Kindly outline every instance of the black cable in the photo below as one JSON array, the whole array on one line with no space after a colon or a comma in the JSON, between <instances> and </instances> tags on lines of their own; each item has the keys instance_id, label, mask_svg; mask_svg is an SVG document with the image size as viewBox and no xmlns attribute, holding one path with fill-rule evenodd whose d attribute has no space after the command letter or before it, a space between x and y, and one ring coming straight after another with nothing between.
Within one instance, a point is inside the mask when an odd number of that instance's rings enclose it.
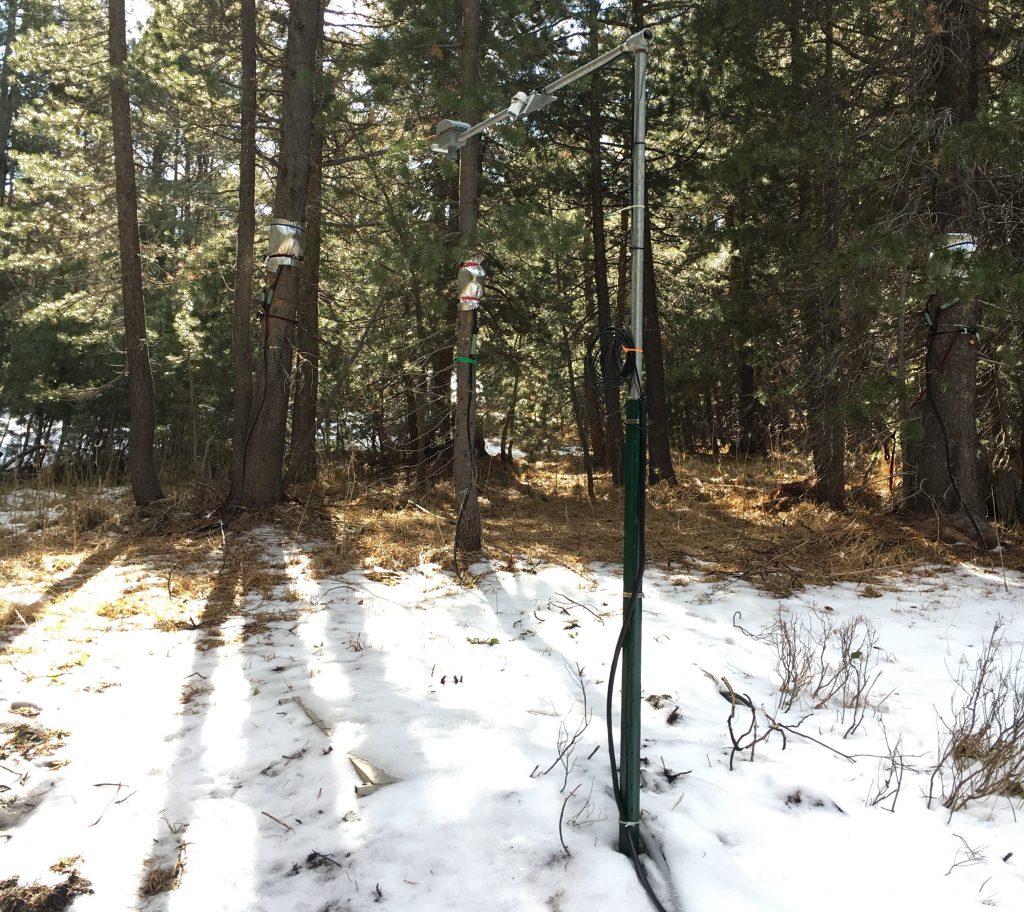
<instances>
[{"instance_id":1,"label":"black cable","mask_svg":"<svg viewBox=\"0 0 1024 912\"><path fill-rule=\"evenodd\" d=\"M934 340L940 333L938 329L938 320L926 309L926 317L929 327L926 351L925 387L927 397L940 428L944 443L944 450L947 472L961 509L968 517L978 539L980 550L985 551L989 550L979 524L968 507L960 490L953 464L951 444L946 424L934 394L931 377L933 370L928 366L932 357ZM970 334L971 327L964 327L954 332L965 335ZM956 344L956 337L951 344Z\"/></svg>"},{"instance_id":2,"label":"black cable","mask_svg":"<svg viewBox=\"0 0 1024 912\"><path fill-rule=\"evenodd\" d=\"M623 622L613 652L608 681L606 701L606 720L610 768L613 794L620 822L625 823L625 805L620 785L615 747L613 717L614 680L626 638L638 608L646 559L645 533L646 513L646 406L644 389L637 369L634 340L626 329L605 328L594 335L588 346L585 366L595 381L607 386L620 386L635 380L638 395L640 437L639 441L640 461L638 500L638 521L640 533L637 570L632 584ZM629 853L637 878L657 912L667 912L651 885L640 857L643 848L639 846L638 821L633 825L624 825Z\"/></svg>"},{"instance_id":3,"label":"black cable","mask_svg":"<svg viewBox=\"0 0 1024 912\"><path fill-rule=\"evenodd\" d=\"M636 374L635 348L632 336L626 329L608 327L600 330L591 339L588 345L585 363L585 369L594 381L604 386L620 386L633 379ZM637 377L638 387L642 386Z\"/></svg>"}]
</instances>

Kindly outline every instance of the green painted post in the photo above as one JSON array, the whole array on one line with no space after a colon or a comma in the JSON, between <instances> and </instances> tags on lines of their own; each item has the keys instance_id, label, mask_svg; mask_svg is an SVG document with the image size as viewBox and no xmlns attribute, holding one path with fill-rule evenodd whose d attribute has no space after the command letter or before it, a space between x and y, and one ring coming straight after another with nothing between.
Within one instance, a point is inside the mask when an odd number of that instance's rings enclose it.
<instances>
[{"instance_id":1,"label":"green painted post","mask_svg":"<svg viewBox=\"0 0 1024 912\"><path fill-rule=\"evenodd\" d=\"M623 803L619 842L619 852L632 855L629 827L639 827L640 758L641 648L643 529L643 499L645 495L643 473L645 436L642 424L646 419L642 398L643 356L643 274L644 234L647 47L652 35L646 30L638 34L645 40L634 51L634 102L632 163L631 274L631 333L634 339L636 372L630 383L626 405L624 471L625 494L623 535L624 539L623 593L624 623L631 604L633 613L623 645L622 664L620 758L620 787ZM635 828L633 846L640 846L639 834Z\"/></svg>"},{"instance_id":2,"label":"green painted post","mask_svg":"<svg viewBox=\"0 0 1024 912\"><path fill-rule=\"evenodd\" d=\"M620 751L620 786L623 802L623 815L620 825L619 850L630 855L628 826L635 826L640 820L640 731L642 582L639 578L642 550L641 500L643 496L642 455L643 436L641 430L642 410L640 400L631 398L626 401L626 421L624 467L625 477L623 603L624 621L632 603L633 614L623 646ZM638 834L634 833L634 842L639 846ZM634 585L638 591L633 602Z\"/></svg>"}]
</instances>

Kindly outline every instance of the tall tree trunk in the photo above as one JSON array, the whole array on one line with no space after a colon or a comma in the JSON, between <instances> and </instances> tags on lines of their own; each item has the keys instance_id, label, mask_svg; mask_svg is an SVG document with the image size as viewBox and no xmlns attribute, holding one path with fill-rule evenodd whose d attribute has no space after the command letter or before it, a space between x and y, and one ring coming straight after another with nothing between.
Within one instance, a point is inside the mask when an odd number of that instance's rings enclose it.
<instances>
[{"instance_id":1,"label":"tall tree trunk","mask_svg":"<svg viewBox=\"0 0 1024 912\"><path fill-rule=\"evenodd\" d=\"M630 230L630 213L625 209L620 215L619 233L620 239L617 268L617 278L616 305L614 321L614 325L623 325L630 295L629 258Z\"/></svg>"},{"instance_id":2,"label":"tall tree trunk","mask_svg":"<svg viewBox=\"0 0 1024 912\"><path fill-rule=\"evenodd\" d=\"M645 209L647 216L644 221L644 312L643 331L644 366L647 382L646 394L648 423L648 476L651 484L662 482L677 483L672 461L668 431L664 364L652 241L650 211L647 207L645 193Z\"/></svg>"},{"instance_id":3,"label":"tall tree trunk","mask_svg":"<svg viewBox=\"0 0 1024 912\"><path fill-rule=\"evenodd\" d=\"M587 423L590 437L590 447L594 466L608 468L605 435L605 418L602 407L603 403L601 393L590 371L584 370L584 391ZM586 310L586 325L595 325L597 314L593 273L588 269L584 269L584 295Z\"/></svg>"},{"instance_id":4,"label":"tall tree trunk","mask_svg":"<svg viewBox=\"0 0 1024 912\"><path fill-rule=\"evenodd\" d=\"M599 329L604 330L612 327L610 292L608 278L607 248L604 211L604 183L603 179L601 137L603 131L601 107L603 85L598 71L591 75L588 91L589 110L588 135L590 209L596 303ZM624 436L620 411L620 389L613 386L602 386L606 429L602 462L610 468L614 485L621 485L623 481ZM599 5L597 0L588 0L589 34L589 47L592 58L599 55Z\"/></svg>"},{"instance_id":5,"label":"tall tree trunk","mask_svg":"<svg viewBox=\"0 0 1024 912\"><path fill-rule=\"evenodd\" d=\"M922 399L923 435L917 481L924 500L940 508L961 532L977 537L980 547L993 547L998 541L986 520L984 500L979 489L976 401L977 347L973 335L960 333L961 327L978 327L982 309L975 299L967 297L946 301L941 293L928 304L933 323L928 338L925 366L926 395ZM939 55L935 76L934 114L946 120L954 131L977 119L983 94L984 45L981 39L982 25L977 6L964 0L942 0L932 8L935 28L929 40ZM974 193L972 172L966 162L939 171L932 202L936 227L942 232L976 233L976 215L972 208Z\"/></svg>"},{"instance_id":6,"label":"tall tree trunk","mask_svg":"<svg viewBox=\"0 0 1024 912\"><path fill-rule=\"evenodd\" d=\"M241 87L238 216L232 331L232 353L234 386L231 488L229 503L236 504L242 499L246 458L254 416L252 408L252 341L251 326L252 280L254 267L255 213L255 172L257 103L256 92L257 43L256 0L241 0L240 30L241 48Z\"/></svg>"},{"instance_id":7,"label":"tall tree trunk","mask_svg":"<svg viewBox=\"0 0 1024 912\"><path fill-rule=\"evenodd\" d=\"M521 377L521 371L517 365L513 379L513 386L506 410L505 417L502 423L500 442L500 454L503 462L512 462L512 437L516 416L516 408L518 400Z\"/></svg>"},{"instance_id":8,"label":"tall tree trunk","mask_svg":"<svg viewBox=\"0 0 1024 912\"><path fill-rule=\"evenodd\" d=\"M415 379L414 397L415 417L417 434L415 442L415 452L416 466L415 475L417 489L422 490L426 488L428 479L427 470L428 422L428 393L429 381L426 365L426 353L421 353ZM425 342L426 334L421 286L417 278L413 286L413 296L417 338L422 349Z\"/></svg>"},{"instance_id":9,"label":"tall tree trunk","mask_svg":"<svg viewBox=\"0 0 1024 912\"><path fill-rule=\"evenodd\" d=\"M451 336L446 335L431 355L432 372L428 407L430 434L439 449L447 448L451 441L452 429L452 398L451 383L454 364L454 353ZM459 231L459 180L446 178L444 182L445 204L440 214L447 215L444 226L445 240L435 290L436 297L443 307L445 327L454 327L457 322L457 301L451 293L451 274L456 262L456 248Z\"/></svg>"},{"instance_id":10,"label":"tall tree trunk","mask_svg":"<svg viewBox=\"0 0 1024 912\"><path fill-rule=\"evenodd\" d=\"M4 31L3 60L0 64L0 207L7 201L7 181L10 170L9 148L12 125L18 98L17 89L11 71L11 52L17 33L18 0L7 0L7 13Z\"/></svg>"},{"instance_id":11,"label":"tall tree trunk","mask_svg":"<svg viewBox=\"0 0 1024 912\"><path fill-rule=\"evenodd\" d=\"M154 393L146 327L138 217L137 192L129 99L125 72L127 55L124 0L109 0L109 37L110 89L124 323L130 399L130 416L128 446L128 466L134 500L137 505L146 505L163 497L153 458L155 427Z\"/></svg>"},{"instance_id":12,"label":"tall tree trunk","mask_svg":"<svg viewBox=\"0 0 1024 912\"><path fill-rule=\"evenodd\" d=\"M752 312L749 261L746 245L740 240L736 240L736 247L730 261L729 291L735 315L737 363L738 421L737 452L742 455L764 455L767 449L762 407L757 398L757 372L750 360L750 349L752 345L752 329L756 315ZM727 216L729 227L735 230L747 218L741 209L737 212L731 212Z\"/></svg>"},{"instance_id":13,"label":"tall tree trunk","mask_svg":"<svg viewBox=\"0 0 1024 912\"><path fill-rule=\"evenodd\" d=\"M705 382L704 394L705 418L708 429L709 441L713 457L717 464L720 454L718 416L715 404L711 379Z\"/></svg>"},{"instance_id":14,"label":"tall tree trunk","mask_svg":"<svg viewBox=\"0 0 1024 912\"><path fill-rule=\"evenodd\" d=\"M306 209L306 246L299 291L297 311L297 362L294 374L294 395L291 428L291 449L286 479L287 484L315 479L317 472L315 440L319 371L319 292L321 253L322 195L322 168L324 141L324 126L318 121L314 129L311 154L311 167Z\"/></svg>"},{"instance_id":15,"label":"tall tree trunk","mask_svg":"<svg viewBox=\"0 0 1024 912\"><path fill-rule=\"evenodd\" d=\"M835 279L821 280L819 259L836 251L838 245L839 185L835 162L818 163L806 152L803 166L796 175L797 197L796 228L801 238L805 260L802 266L802 289L799 293L799 311L804 335L803 354L803 380L815 480L812 498L837 510L845 507L845 426L841 406L841 365L838 361L841 336L839 283ZM791 104L796 111L806 108L819 94L810 88L804 34L805 0L792 0L789 8ZM832 61L831 14L830 3L825 12L825 72L820 93L826 100L822 116L826 123L835 121Z\"/></svg>"},{"instance_id":16,"label":"tall tree trunk","mask_svg":"<svg viewBox=\"0 0 1024 912\"><path fill-rule=\"evenodd\" d=\"M254 418L250 443L246 451L242 501L251 504L266 504L281 501L284 493L283 466L293 347L301 269L298 265L287 265L267 273L266 284L271 290L271 300L264 314L254 393ZM288 33L282 94L282 115L277 181L273 217L300 223L304 220L309 179L317 47L322 20L320 0L290 0Z\"/></svg>"},{"instance_id":17,"label":"tall tree trunk","mask_svg":"<svg viewBox=\"0 0 1024 912\"><path fill-rule=\"evenodd\" d=\"M570 400L573 411L582 457L583 466L587 479L588 498L595 500L593 463L590 454L584 406L578 394L574 368L572 348L568 330L563 324L562 329L562 345L568 379Z\"/></svg>"},{"instance_id":18,"label":"tall tree trunk","mask_svg":"<svg viewBox=\"0 0 1024 912\"><path fill-rule=\"evenodd\" d=\"M457 389L454 452L454 490L461 503L456 538L460 550L475 551L481 547L481 524L477 494L474 444L475 440L475 365L467 362L475 357L475 341L477 329L477 309L465 310L460 306L457 316L456 333L456 354L461 360L457 366ZM480 138L472 137L460 154L459 207L460 248L467 260L476 257L477 226L479 206L478 190L480 157ZM461 119L471 125L478 120L478 112L475 97L479 76L480 50L480 0L462 0L461 87L462 99Z\"/></svg>"},{"instance_id":19,"label":"tall tree trunk","mask_svg":"<svg viewBox=\"0 0 1024 912\"><path fill-rule=\"evenodd\" d=\"M745 456L765 454L767 449L761 410L757 397L757 371L749 361L746 343L740 345L737 352L738 368L738 429L737 452Z\"/></svg>"},{"instance_id":20,"label":"tall tree trunk","mask_svg":"<svg viewBox=\"0 0 1024 912\"><path fill-rule=\"evenodd\" d=\"M844 368L842 354L843 329L842 324L842 292L838 278L830 278L819 283L822 287L819 310L821 322L822 360L822 399L819 405L818 421L822 424L816 435L820 444L814 455L816 478L815 498L837 510L844 508L846 482L845 459L846 430L843 409ZM827 256L833 257L840 247L840 221L842 217L840 177L837 163L832 161L827 164L818 185L821 219L820 246ZM823 94L825 98L825 120L839 130L838 94L834 70L835 26L833 19L833 0L826 0L824 7L825 67Z\"/></svg>"}]
</instances>

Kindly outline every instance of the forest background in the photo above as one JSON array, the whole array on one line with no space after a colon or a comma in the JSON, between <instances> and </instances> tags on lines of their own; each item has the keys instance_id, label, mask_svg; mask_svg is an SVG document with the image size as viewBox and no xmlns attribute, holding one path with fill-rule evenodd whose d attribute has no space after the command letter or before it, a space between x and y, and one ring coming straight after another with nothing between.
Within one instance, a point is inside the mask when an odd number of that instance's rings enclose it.
<instances>
[{"instance_id":1,"label":"forest background","mask_svg":"<svg viewBox=\"0 0 1024 912\"><path fill-rule=\"evenodd\" d=\"M476 383L477 457L483 464L567 454L605 497L621 480L622 443L618 396L596 384L581 362L596 329L623 324L628 305L631 72L622 64L575 85L539 114L486 136L479 149L479 191L460 199L459 166L429 151L437 120L501 110L516 91L536 89L646 26L655 30L650 73L645 319L650 481L670 485L686 455L795 467L807 479L795 494L841 509L874 478L888 506L940 516L953 533L987 548L998 540L992 524L1024 520L1021 480L1024 445L1024 73L1019 9L994 2L863 0L491 2L273 3L159 0L125 42L122 2L4 0L0 110L0 463L5 474L115 484L130 476L138 505L160 500L165 486L187 482L219 504L266 504L342 462L451 498L457 264L479 249L487 272ZM279 288L261 269L271 215L306 223L306 256ZM467 206L480 208L472 239L459 221ZM119 141L135 167L115 169Z\"/></svg>"}]
</instances>

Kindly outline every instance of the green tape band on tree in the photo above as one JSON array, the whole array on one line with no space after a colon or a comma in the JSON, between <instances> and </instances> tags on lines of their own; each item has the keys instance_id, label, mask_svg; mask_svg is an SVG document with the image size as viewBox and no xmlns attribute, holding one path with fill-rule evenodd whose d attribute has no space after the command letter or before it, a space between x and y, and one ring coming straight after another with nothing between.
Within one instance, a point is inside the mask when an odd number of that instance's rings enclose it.
<instances>
[{"instance_id":1,"label":"green tape band on tree","mask_svg":"<svg viewBox=\"0 0 1024 912\"><path fill-rule=\"evenodd\" d=\"M453 359L456 363L475 364L477 363L475 358L457 356Z\"/></svg>"}]
</instances>

